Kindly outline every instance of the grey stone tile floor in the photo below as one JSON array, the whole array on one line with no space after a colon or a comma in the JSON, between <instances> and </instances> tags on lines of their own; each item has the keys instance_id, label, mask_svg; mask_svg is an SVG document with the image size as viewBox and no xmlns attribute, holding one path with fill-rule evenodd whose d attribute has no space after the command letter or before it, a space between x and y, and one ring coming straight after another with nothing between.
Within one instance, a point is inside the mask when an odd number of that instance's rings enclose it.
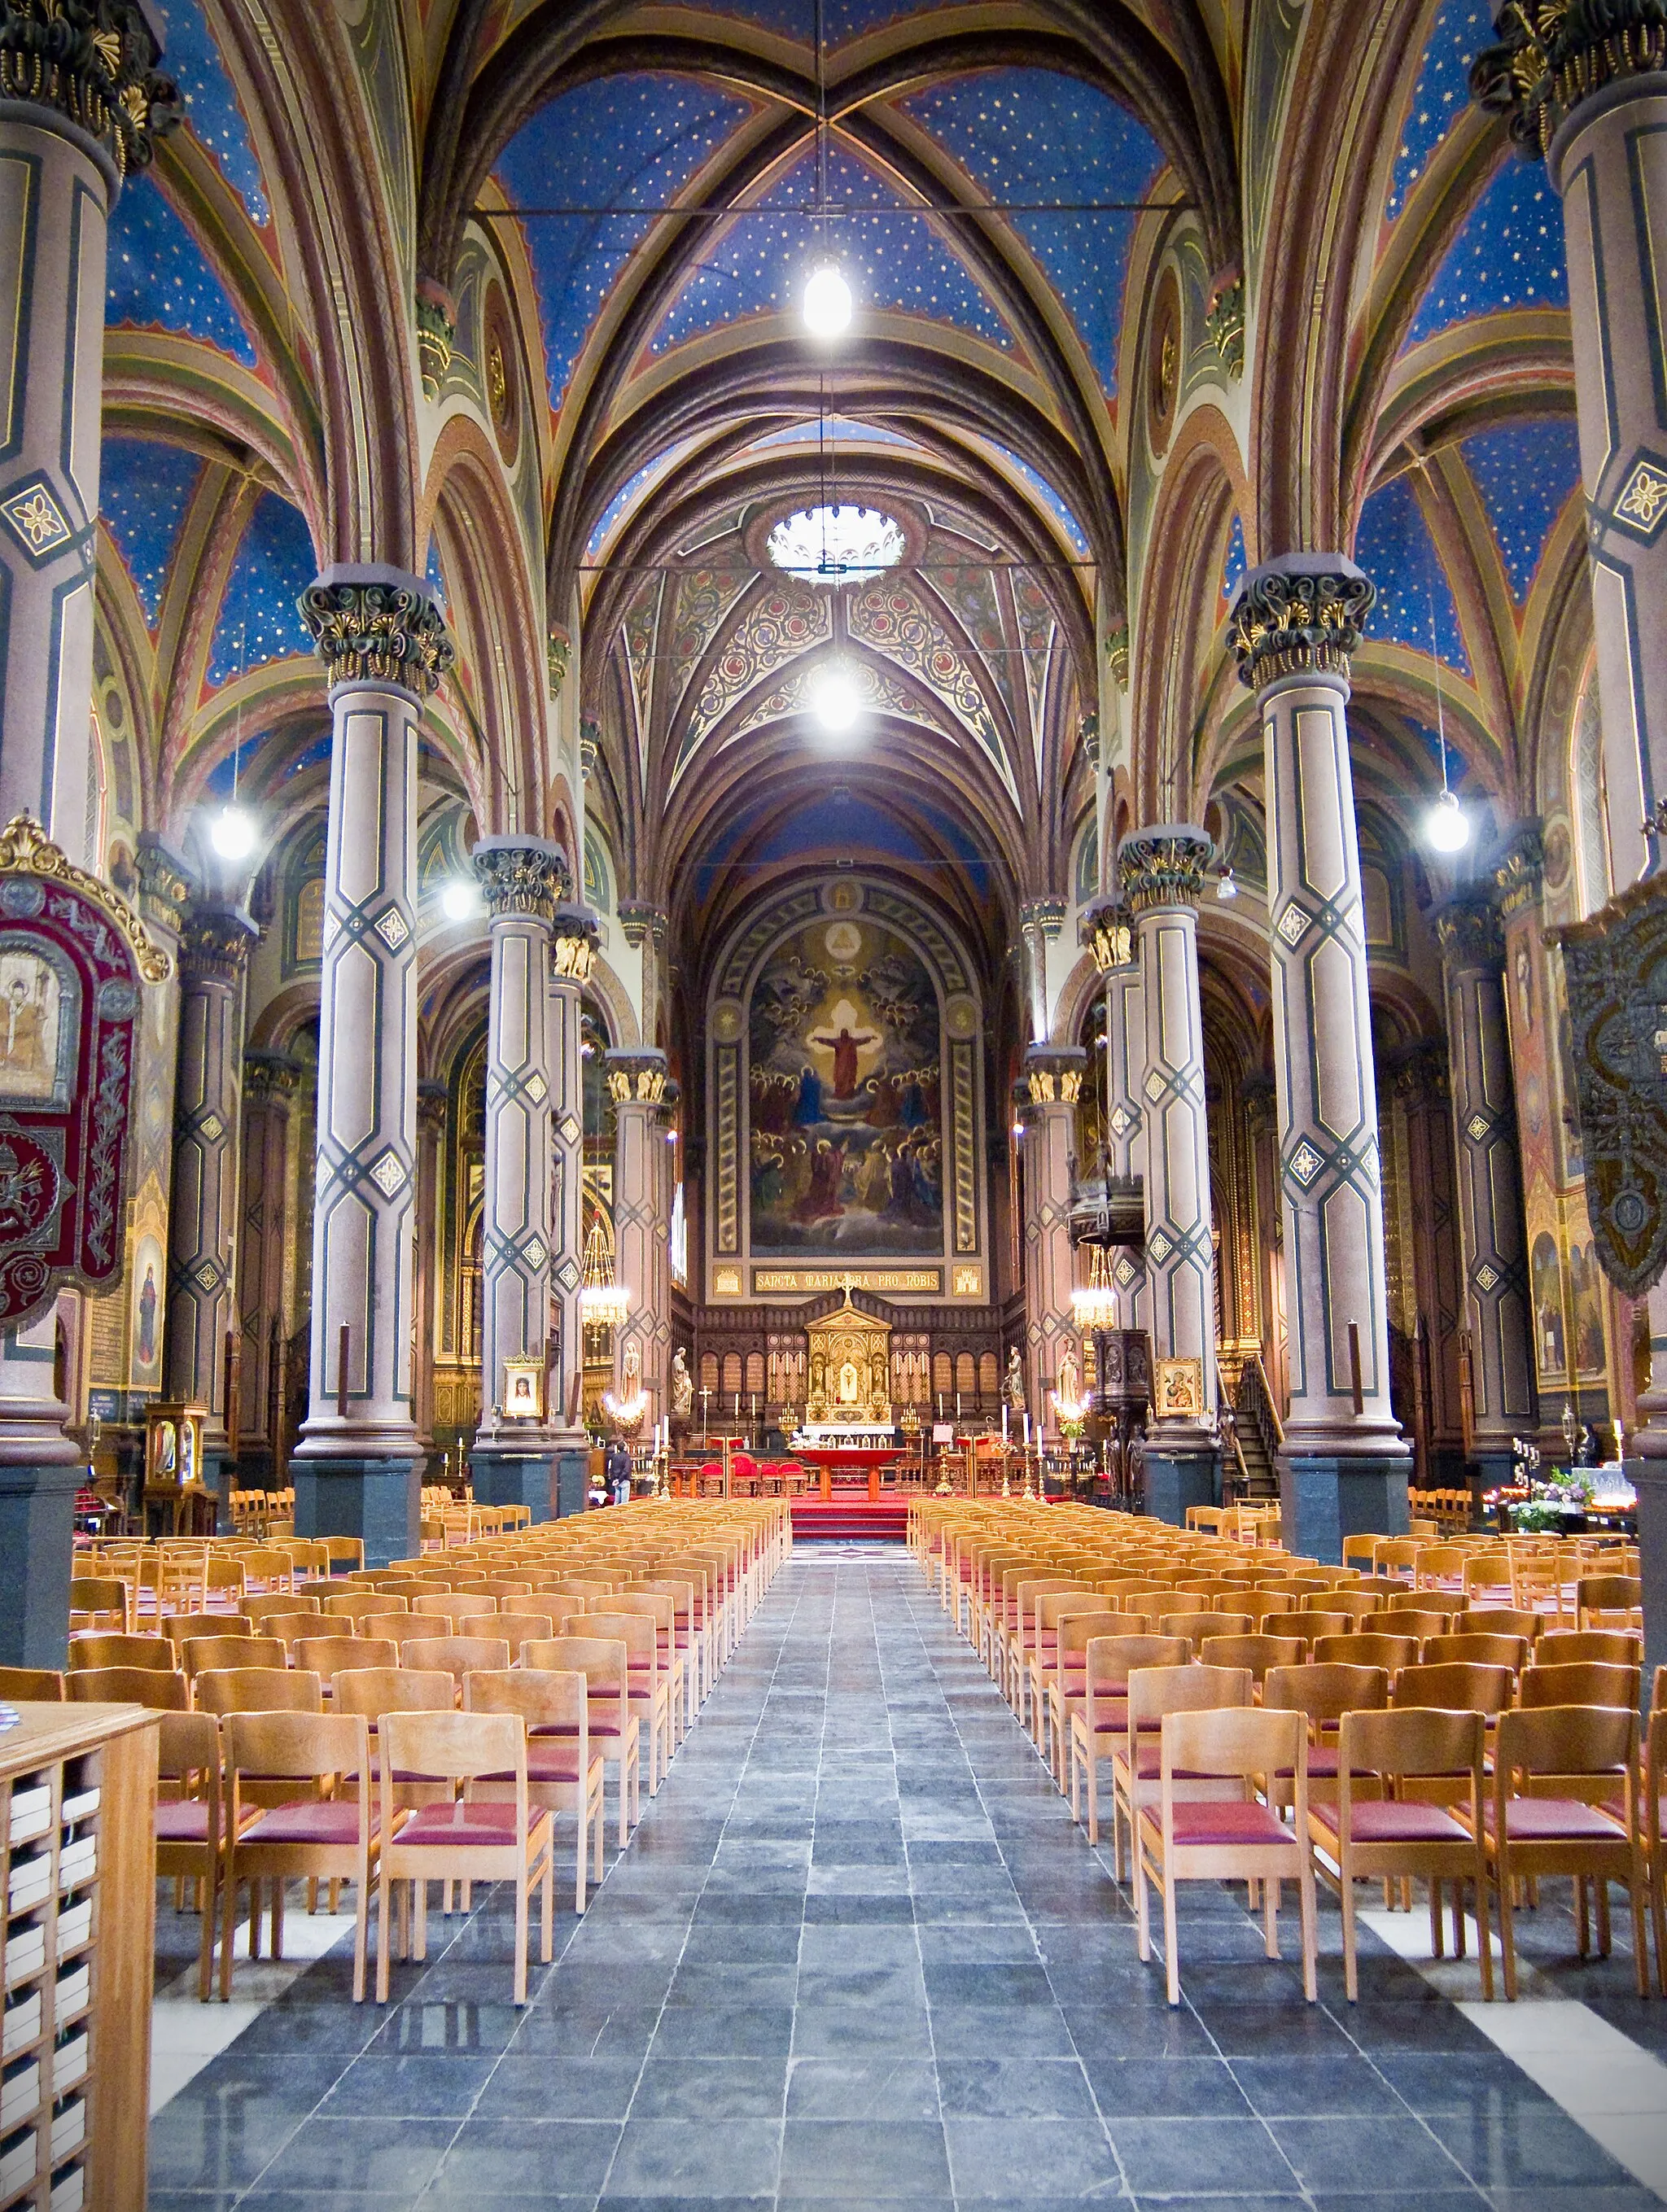
<instances>
[{"instance_id":1,"label":"grey stone tile floor","mask_svg":"<svg viewBox=\"0 0 1667 2212\"><path fill-rule=\"evenodd\" d=\"M354 2006L342 1946L310 1967L155 2117L150 2133L150 2212L658 2212L658 2208L1002 2208L1074 2202L1309 2212L1644 2212L1659 2203L1414 1969L1363 1937L1361 2003L1344 2002L1337 1917L1322 1893L1322 2004L1304 2005L1297 1966L1267 1962L1238 1892L1200 1890L1182 1907L1183 2008L1166 2006L1160 1965L1139 1965L1129 1899L1083 1839L1022 1732L899 1546L801 1546L779 1576L642 1822L583 1917L560 1917L556 1965L533 1970L529 2008L509 2003L508 1917L495 1892L469 1917L430 1918L430 1960L395 1966L392 2004ZM1579 1990L1629 2033L1638 2015L1619 1915L1615 1959L1579 1972ZM1523 1923L1536 1962L1562 1973L1574 1946L1554 1905ZM159 1943L170 1966L194 1952L197 1929L159 1893Z\"/></svg>"}]
</instances>

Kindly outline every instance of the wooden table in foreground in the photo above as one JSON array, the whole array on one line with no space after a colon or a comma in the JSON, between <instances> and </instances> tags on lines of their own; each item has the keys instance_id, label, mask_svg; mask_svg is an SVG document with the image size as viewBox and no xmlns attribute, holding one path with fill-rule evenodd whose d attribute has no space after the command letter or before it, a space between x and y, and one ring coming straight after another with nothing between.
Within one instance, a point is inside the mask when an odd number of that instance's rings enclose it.
<instances>
[{"instance_id":1,"label":"wooden table in foreground","mask_svg":"<svg viewBox=\"0 0 1667 2212\"><path fill-rule=\"evenodd\" d=\"M0 1860L6 1900L3 1948L5 2076L0 2083L0 2207L57 2208L57 2212L142 2212L145 2203L154 1936L154 1819L157 1765L157 1714L130 1705L17 1704L18 1723L0 1732Z\"/></svg>"}]
</instances>

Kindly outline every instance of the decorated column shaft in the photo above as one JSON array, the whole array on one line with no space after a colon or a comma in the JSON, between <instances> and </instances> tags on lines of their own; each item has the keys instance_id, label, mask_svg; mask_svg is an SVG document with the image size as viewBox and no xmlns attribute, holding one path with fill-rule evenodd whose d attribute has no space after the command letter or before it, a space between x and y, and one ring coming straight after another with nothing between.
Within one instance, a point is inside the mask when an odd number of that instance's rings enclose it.
<instances>
[{"instance_id":1,"label":"decorated column shaft","mask_svg":"<svg viewBox=\"0 0 1667 2212\"><path fill-rule=\"evenodd\" d=\"M229 908L204 907L187 921L179 959L180 993L163 1390L165 1399L208 1409L204 1440L204 1478L216 1487L228 1454L226 1339L236 1322L235 1255L240 1134L243 986L250 949L259 933L247 917Z\"/></svg>"},{"instance_id":2,"label":"decorated column shaft","mask_svg":"<svg viewBox=\"0 0 1667 2212\"><path fill-rule=\"evenodd\" d=\"M0 469L0 574L6 647L0 666L0 824L27 812L74 859L102 859L85 853L108 212L125 178L149 164L155 137L177 122L175 88L158 75L155 19L134 0L106 0L79 23L60 8L4 0L0 26L0 359L8 399ZM55 1322L49 1314L21 1331L0 1331L0 1550L8 1583L22 1589L9 1632L0 1631L0 1655L15 1664L61 1665L67 1607L67 1563L81 1452L62 1429L67 1412L54 1383Z\"/></svg>"},{"instance_id":3,"label":"decorated column shaft","mask_svg":"<svg viewBox=\"0 0 1667 2212\"><path fill-rule=\"evenodd\" d=\"M419 1443L425 1454L432 1454L435 1419L435 1372L436 1294L441 1260L437 1246L438 1199L442 1175L448 1090L443 1080L428 1079L419 1081L417 1102L417 1176L416 1232L413 1410Z\"/></svg>"},{"instance_id":4,"label":"decorated column shaft","mask_svg":"<svg viewBox=\"0 0 1667 2212\"><path fill-rule=\"evenodd\" d=\"M661 1414L665 1374L669 1363L669 1299L661 1304L662 1285L669 1282L666 1258L670 1226L664 1198L664 1133L668 1077L666 1057L659 1052L614 1048L606 1054L606 1080L616 1113L616 1156L613 1199L616 1251L615 1280L630 1298L629 1315L615 1333L617 1382L625 1384L633 1372L648 1400L647 1419L650 1424Z\"/></svg>"},{"instance_id":5,"label":"decorated column shaft","mask_svg":"<svg viewBox=\"0 0 1667 2212\"><path fill-rule=\"evenodd\" d=\"M1482 1487L1494 1487L1512 1478L1513 1437L1530 1437L1538 1419L1521 1168L1504 987L1505 945L1496 908L1487 894L1473 894L1451 902L1436 918L1445 974L1450 1080L1457 1176L1471 1407L1469 1451Z\"/></svg>"},{"instance_id":6,"label":"decorated column shaft","mask_svg":"<svg viewBox=\"0 0 1667 2212\"><path fill-rule=\"evenodd\" d=\"M1494 9L1500 43L1481 54L1471 70L1471 92L1485 106L1506 114L1519 152L1530 161L1546 160L1551 183L1562 197L1576 400L1588 517L1588 546L1615 878L1621 884L1661 868L1667 848L1667 343L1658 273L1667 261L1667 26L1658 0L1614 0L1569 6L1565 0L1512 0Z\"/></svg>"},{"instance_id":7,"label":"decorated column shaft","mask_svg":"<svg viewBox=\"0 0 1667 2212\"><path fill-rule=\"evenodd\" d=\"M1096 964L1104 980L1104 1089L1108 1203L1122 1194L1132 1208L1136 1188L1143 1189L1147 1148L1141 1091L1146 1048L1142 981L1131 911L1117 899L1095 903L1084 920ZM1140 1250L1122 1246L1110 1260L1110 1273L1118 1302L1117 1327L1141 1329L1147 1326L1145 1269Z\"/></svg>"},{"instance_id":8,"label":"decorated column shaft","mask_svg":"<svg viewBox=\"0 0 1667 2212\"><path fill-rule=\"evenodd\" d=\"M3 445L0 445L0 558L7 649L0 663L0 823L27 811L75 859L85 855L107 220L125 177L149 163L155 136L175 122L176 88L158 75L155 18L137 0L100 0L71 9L36 0L4 0L0 13L0 377L7 394Z\"/></svg>"},{"instance_id":9,"label":"decorated column shaft","mask_svg":"<svg viewBox=\"0 0 1667 2212\"><path fill-rule=\"evenodd\" d=\"M490 917L490 957L481 1270L482 1419L473 1453L476 1493L487 1504L526 1504L537 1522L551 1514L546 1406L551 1267L549 1011L551 923L567 883L566 860L557 848L540 840L508 836L481 840L472 855Z\"/></svg>"},{"instance_id":10,"label":"decorated column shaft","mask_svg":"<svg viewBox=\"0 0 1667 2212\"><path fill-rule=\"evenodd\" d=\"M1029 1100L1024 1110L1021 1164L1026 1297L1026 1395L1034 1431L1052 1432L1057 1428L1053 1397L1065 1352L1080 1364L1073 1304L1074 1256L1068 1232L1076 1119L1086 1064L1086 1054L1078 1047L1034 1046L1025 1055L1025 1084Z\"/></svg>"},{"instance_id":11,"label":"decorated column shaft","mask_svg":"<svg viewBox=\"0 0 1667 2212\"><path fill-rule=\"evenodd\" d=\"M417 1539L418 1441L412 1417L411 1355L417 1121L416 838L418 716L453 656L429 585L391 568L330 568L301 596L301 609L329 671L333 727L326 855L312 1289L311 1407L293 1463L298 1534L361 1535L369 1560L413 1553Z\"/></svg>"},{"instance_id":12,"label":"decorated column shaft","mask_svg":"<svg viewBox=\"0 0 1667 2212\"><path fill-rule=\"evenodd\" d=\"M552 933L548 1015L551 1086L551 1333L557 1341L549 1419L557 1441L557 1505L561 1512L582 1510L586 1492L585 1434L582 1428L583 1328L582 1320L584 1079L581 996L593 964L598 929L594 916L581 905L558 906Z\"/></svg>"},{"instance_id":13,"label":"decorated column shaft","mask_svg":"<svg viewBox=\"0 0 1667 2212\"><path fill-rule=\"evenodd\" d=\"M238 1254L238 1302L241 1348L237 1411L237 1459L240 1487L270 1487L281 1439L283 1349L283 1305L288 1224L285 1206L290 1108L301 1073L300 1064L279 1051L248 1050L243 1058L240 1236Z\"/></svg>"},{"instance_id":14,"label":"decorated column shaft","mask_svg":"<svg viewBox=\"0 0 1667 2212\"><path fill-rule=\"evenodd\" d=\"M1144 1459L1147 1510L1179 1523L1189 1505L1211 1503L1219 1493L1219 1469L1213 1425L1216 1396L1214 1269L1202 1013L1197 963L1196 908L1213 842L1192 824L1166 824L1138 830L1123 839L1118 852L1124 897L1135 917L1144 1032L1140 1063L1145 1141L1145 1251L1153 1352L1153 1404Z\"/></svg>"},{"instance_id":15,"label":"decorated column shaft","mask_svg":"<svg viewBox=\"0 0 1667 2212\"><path fill-rule=\"evenodd\" d=\"M1368 578L1342 556L1286 556L1250 572L1232 618L1241 679L1256 696L1262 720L1268 827L1271 973L1286 1277L1289 1399L1281 1470L1287 1539L1323 1558L1339 1558L1342 1538L1358 1529L1404 1530L1409 1458L1390 1403L1387 1287L1378 1124L1367 981L1367 955L1348 733L1348 663L1374 594Z\"/></svg>"}]
</instances>

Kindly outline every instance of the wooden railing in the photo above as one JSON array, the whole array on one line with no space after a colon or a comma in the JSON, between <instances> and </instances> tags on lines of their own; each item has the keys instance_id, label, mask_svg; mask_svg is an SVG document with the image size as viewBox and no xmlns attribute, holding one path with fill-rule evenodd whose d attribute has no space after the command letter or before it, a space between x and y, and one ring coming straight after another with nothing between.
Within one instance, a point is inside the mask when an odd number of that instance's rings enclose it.
<instances>
[{"instance_id":1,"label":"wooden railing","mask_svg":"<svg viewBox=\"0 0 1667 2212\"><path fill-rule=\"evenodd\" d=\"M1232 1401L1235 1415L1240 1422L1249 1420L1254 1425L1270 1466L1284 1441L1283 1430L1260 1353L1252 1352L1244 1358Z\"/></svg>"}]
</instances>

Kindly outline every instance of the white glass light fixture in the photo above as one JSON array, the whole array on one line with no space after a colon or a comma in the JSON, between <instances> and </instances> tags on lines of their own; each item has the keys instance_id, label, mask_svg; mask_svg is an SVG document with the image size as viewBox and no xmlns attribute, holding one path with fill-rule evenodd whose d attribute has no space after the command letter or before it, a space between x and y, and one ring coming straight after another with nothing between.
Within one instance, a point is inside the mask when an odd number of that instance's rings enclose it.
<instances>
[{"instance_id":1,"label":"white glass light fixture","mask_svg":"<svg viewBox=\"0 0 1667 2212\"><path fill-rule=\"evenodd\" d=\"M254 819L248 811L234 801L224 807L213 821L210 833L212 848L221 858L235 864L247 860L254 850L258 837Z\"/></svg>"},{"instance_id":2,"label":"white glass light fixture","mask_svg":"<svg viewBox=\"0 0 1667 2212\"><path fill-rule=\"evenodd\" d=\"M454 878L446 884L441 895L441 909L447 920L454 922L463 922L477 917L481 910L481 898L478 885L465 878Z\"/></svg>"},{"instance_id":3,"label":"white glass light fixture","mask_svg":"<svg viewBox=\"0 0 1667 2212\"><path fill-rule=\"evenodd\" d=\"M616 1282L613 1257L599 1220L593 1221L586 1243L580 1301L582 1319L586 1325L614 1328L624 1322L630 1312L630 1293Z\"/></svg>"},{"instance_id":4,"label":"white glass light fixture","mask_svg":"<svg viewBox=\"0 0 1667 2212\"><path fill-rule=\"evenodd\" d=\"M896 566L903 559L907 544L901 524L879 510L849 505L820 505L789 514L773 526L765 543L768 557L777 568L806 582L833 586L865 582Z\"/></svg>"},{"instance_id":5,"label":"white glass light fixture","mask_svg":"<svg viewBox=\"0 0 1667 2212\"><path fill-rule=\"evenodd\" d=\"M1216 890L1217 901L1226 902L1236 899L1238 895L1238 890L1232 866L1224 864L1219 872Z\"/></svg>"},{"instance_id":6,"label":"white glass light fixture","mask_svg":"<svg viewBox=\"0 0 1667 2212\"><path fill-rule=\"evenodd\" d=\"M802 297L802 314L807 331L817 338L831 339L841 336L850 325L854 306L850 287L839 264L832 259L818 263L808 277Z\"/></svg>"},{"instance_id":7,"label":"white glass light fixture","mask_svg":"<svg viewBox=\"0 0 1667 2212\"><path fill-rule=\"evenodd\" d=\"M852 672L837 662L824 663L811 675L806 689L806 704L822 735L838 738L849 734L857 724L862 701Z\"/></svg>"},{"instance_id":8,"label":"white glass light fixture","mask_svg":"<svg viewBox=\"0 0 1667 2212\"><path fill-rule=\"evenodd\" d=\"M1443 790L1425 817L1424 832L1427 842L1434 850L1445 854L1457 854L1469 845L1471 827L1457 797L1445 783Z\"/></svg>"},{"instance_id":9,"label":"white glass light fixture","mask_svg":"<svg viewBox=\"0 0 1667 2212\"><path fill-rule=\"evenodd\" d=\"M1072 1294L1074 1318L1080 1332L1109 1329L1116 1324L1117 1310L1116 1293L1110 1272L1108 1253L1104 1246L1092 1246L1090 1283L1074 1288Z\"/></svg>"}]
</instances>

